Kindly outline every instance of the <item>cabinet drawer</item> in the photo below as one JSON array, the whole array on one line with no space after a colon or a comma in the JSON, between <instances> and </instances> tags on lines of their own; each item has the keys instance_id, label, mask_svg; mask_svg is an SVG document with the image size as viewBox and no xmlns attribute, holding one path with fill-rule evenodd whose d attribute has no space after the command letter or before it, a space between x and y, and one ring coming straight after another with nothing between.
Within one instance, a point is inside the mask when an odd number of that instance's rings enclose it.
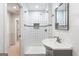
<instances>
[{"instance_id":1,"label":"cabinet drawer","mask_svg":"<svg viewBox=\"0 0 79 59\"><path fill-rule=\"evenodd\" d=\"M54 56L72 56L72 50L54 50L53 53Z\"/></svg>"}]
</instances>

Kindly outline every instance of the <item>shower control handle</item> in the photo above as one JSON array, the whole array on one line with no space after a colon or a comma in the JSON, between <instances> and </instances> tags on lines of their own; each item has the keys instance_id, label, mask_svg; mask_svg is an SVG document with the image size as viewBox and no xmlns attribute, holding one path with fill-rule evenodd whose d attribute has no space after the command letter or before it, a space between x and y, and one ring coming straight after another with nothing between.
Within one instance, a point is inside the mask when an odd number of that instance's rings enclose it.
<instances>
[{"instance_id":1,"label":"shower control handle","mask_svg":"<svg viewBox=\"0 0 79 59\"><path fill-rule=\"evenodd\" d=\"M47 29L43 30L46 32L47 32Z\"/></svg>"}]
</instances>

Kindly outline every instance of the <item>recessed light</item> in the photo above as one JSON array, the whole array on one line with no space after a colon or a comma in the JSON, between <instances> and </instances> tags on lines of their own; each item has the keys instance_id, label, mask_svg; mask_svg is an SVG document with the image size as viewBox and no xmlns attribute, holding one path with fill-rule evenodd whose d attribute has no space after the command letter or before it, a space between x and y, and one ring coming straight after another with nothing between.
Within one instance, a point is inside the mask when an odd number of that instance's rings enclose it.
<instances>
[{"instance_id":1,"label":"recessed light","mask_svg":"<svg viewBox=\"0 0 79 59\"><path fill-rule=\"evenodd\" d=\"M38 4L37 6L36 4L35 8L39 8Z\"/></svg>"},{"instance_id":2,"label":"recessed light","mask_svg":"<svg viewBox=\"0 0 79 59\"><path fill-rule=\"evenodd\" d=\"M16 6L13 6L13 9L16 9Z\"/></svg>"},{"instance_id":3,"label":"recessed light","mask_svg":"<svg viewBox=\"0 0 79 59\"><path fill-rule=\"evenodd\" d=\"M20 19L19 18L15 18L16 21Z\"/></svg>"},{"instance_id":4,"label":"recessed light","mask_svg":"<svg viewBox=\"0 0 79 59\"><path fill-rule=\"evenodd\" d=\"M48 8L45 10L48 11Z\"/></svg>"},{"instance_id":5,"label":"recessed light","mask_svg":"<svg viewBox=\"0 0 79 59\"><path fill-rule=\"evenodd\" d=\"M59 6L56 6L57 9Z\"/></svg>"}]
</instances>

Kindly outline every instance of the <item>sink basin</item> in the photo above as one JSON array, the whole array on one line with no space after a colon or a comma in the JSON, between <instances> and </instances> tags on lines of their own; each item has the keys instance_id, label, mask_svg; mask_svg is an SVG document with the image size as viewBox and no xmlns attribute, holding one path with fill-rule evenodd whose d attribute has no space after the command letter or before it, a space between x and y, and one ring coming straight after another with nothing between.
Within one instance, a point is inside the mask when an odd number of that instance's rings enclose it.
<instances>
[{"instance_id":1,"label":"sink basin","mask_svg":"<svg viewBox=\"0 0 79 59\"><path fill-rule=\"evenodd\" d=\"M46 39L42 41L43 45L47 46L48 47L53 49L54 50L71 50L72 48L72 46L68 44L62 43L58 43L56 40L56 38L51 38L53 39Z\"/></svg>"}]
</instances>

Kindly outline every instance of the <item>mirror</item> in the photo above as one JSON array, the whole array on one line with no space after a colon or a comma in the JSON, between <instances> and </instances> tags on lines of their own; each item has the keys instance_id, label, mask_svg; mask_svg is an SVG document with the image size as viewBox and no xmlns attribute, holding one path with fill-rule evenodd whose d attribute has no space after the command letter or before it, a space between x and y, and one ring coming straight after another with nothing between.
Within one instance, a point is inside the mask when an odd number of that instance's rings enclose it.
<instances>
[{"instance_id":1,"label":"mirror","mask_svg":"<svg viewBox=\"0 0 79 59\"><path fill-rule=\"evenodd\" d=\"M55 10L55 29L60 30L69 30L69 4L67 3L60 3L56 9Z\"/></svg>"}]
</instances>

